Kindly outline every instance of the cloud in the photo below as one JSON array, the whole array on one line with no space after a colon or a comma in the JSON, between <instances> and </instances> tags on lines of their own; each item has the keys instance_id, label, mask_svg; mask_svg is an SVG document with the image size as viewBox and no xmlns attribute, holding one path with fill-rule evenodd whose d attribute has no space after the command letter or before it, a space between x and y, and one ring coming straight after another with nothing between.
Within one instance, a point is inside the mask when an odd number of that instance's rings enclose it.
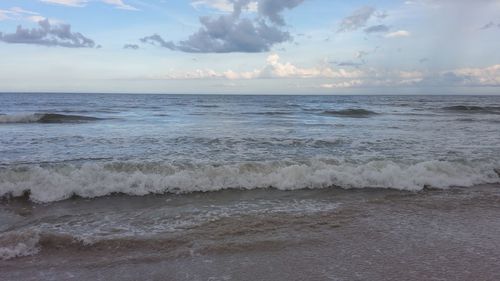
<instances>
[{"instance_id":1,"label":"cloud","mask_svg":"<svg viewBox=\"0 0 500 281\"><path fill-rule=\"evenodd\" d=\"M362 86L364 82L363 81L358 79L355 79L353 80L346 81L334 83L328 83L322 84L321 83L320 88L327 89L349 88L350 88Z\"/></svg>"},{"instance_id":2,"label":"cloud","mask_svg":"<svg viewBox=\"0 0 500 281\"><path fill-rule=\"evenodd\" d=\"M271 54L266 58L266 63L263 67L247 71L237 71L231 70L219 71L211 69L198 69L186 72L172 72L165 75L154 77L148 77L148 79L161 80L192 80L205 79L228 80L273 79L312 79L312 81L319 81L317 88L329 89L346 88L407 87L500 87L500 65L495 65L482 68L462 68L438 72L424 72L416 70L393 70L362 67L348 70L343 68L333 68L326 63L310 67L302 67L289 62L283 62L278 54ZM338 66L351 66L350 63L339 63Z\"/></svg>"},{"instance_id":3,"label":"cloud","mask_svg":"<svg viewBox=\"0 0 500 281\"><path fill-rule=\"evenodd\" d=\"M292 40L290 33L281 29L285 22L281 15L282 12L287 9L292 9L304 1L302 0L258 0L258 14L256 18L241 17L241 11L255 1L247 0L232 0L233 10L232 14L217 16L219 17L201 17L199 19L201 26L198 31L189 36L186 40L183 40L176 43L172 41L167 41L157 34L145 37L140 39L141 42L160 46L172 50L194 53L219 53L242 52L252 53L269 51L274 45Z\"/></svg>"},{"instance_id":4,"label":"cloud","mask_svg":"<svg viewBox=\"0 0 500 281\"><path fill-rule=\"evenodd\" d=\"M77 32L72 32L71 27L69 24L52 25L47 18L38 22L39 27L30 29L23 27L19 25L14 33L0 33L0 41L5 43L14 44L30 44L48 46L58 46L72 48L91 48L95 47L95 42L92 40Z\"/></svg>"},{"instance_id":5,"label":"cloud","mask_svg":"<svg viewBox=\"0 0 500 281\"><path fill-rule=\"evenodd\" d=\"M364 65L366 63L362 62L345 61L341 61L343 62L333 62L334 64L338 66L351 67L360 67Z\"/></svg>"},{"instance_id":6,"label":"cloud","mask_svg":"<svg viewBox=\"0 0 500 281\"><path fill-rule=\"evenodd\" d=\"M191 2L191 6L192 6L196 9L197 9L201 6L206 6L220 11L227 12L233 12L233 5L230 0L197 0Z\"/></svg>"},{"instance_id":7,"label":"cloud","mask_svg":"<svg viewBox=\"0 0 500 281\"><path fill-rule=\"evenodd\" d=\"M19 7L12 7L12 8L5 10L0 9L0 21L3 20L20 19L32 16L39 16L39 13L31 11L25 10Z\"/></svg>"},{"instance_id":8,"label":"cloud","mask_svg":"<svg viewBox=\"0 0 500 281\"><path fill-rule=\"evenodd\" d=\"M119 9L126 10L137 11L138 9L130 5L124 3L123 0L102 0L102 2L103 2L110 5L114 6L114 7Z\"/></svg>"},{"instance_id":9,"label":"cloud","mask_svg":"<svg viewBox=\"0 0 500 281\"><path fill-rule=\"evenodd\" d=\"M365 26L368 21L374 14L376 10L375 8L367 6L360 8L356 10L349 16L343 19L342 20L337 31L337 32L341 32L354 31Z\"/></svg>"},{"instance_id":10,"label":"cloud","mask_svg":"<svg viewBox=\"0 0 500 281\"><path fill-rule=\"evenodd\" d=\"M387 32L391 29L388 26L384 25L375 25L364 29L364 32L369 34L372 33L380 33Z\"/></svg>"},{"instance_id":11,"label":"cloud","mask_svg":"<svg viewBox=\"0 0 500 281\"><path fill-rule=\"evenodd\" d=\"M83 7L87 5L90 1L88 0L38 0L45 3L54 4L72 7ZM111 5L118 9L127 10L131 10L135 11L139 9L134 7L123 2L123 0L97 0L103 3Z\"/></svg>"},{"instance_id":12,"label":"cloud","mask_svg":"<svg viewBox=\"0 0 500 281\"><path fill-rule=\"evenodd\" d=\"M83 7L89 1L87 0L39 0L42 2L46 3L62 5L66 6L77 7Z\"/></svg>"},{"instance_id":13,"label":"cloud","mask_svg":"<svg viewBox=\"0 0 500 281\"><path fill-rule=\"evenodd\" d=\"M405 30L400 30L398 31L392 32L385 35L384 37L389 38L394 38L409 37L411 35L410 32L409 32Z\"/></svg>"},{"instance_id":14,"label":"cloud","mask_svg":"<svg viewBox=\"0 0 500 281\"><path fill-rule=\"evenodd\" d=\"M495 27L495 26L494 22L490 21L490 22L481 27L480 30L485 30Z\"/></svg>"},{"instance_id":15,"label":"cloud","mask_svg":"<svg viewBox=\"0 0 500 281\"><path fill-rule=\"evenodd\" d=\"M371 50L367 51L361 50L356 52L355 57L356 58L362 60L367 56L368 56L377 52L380 48L380 46L376 46Z\"/></svg>"},{"instance_id":16,"label":"cloud","mask_svg":"<svg viewBox=\"0 0 500 281\"><path fill-rule=\"evenodd\" d=\"M140 48L139 45L135 44L125 44L123 47L123 49L129 49L136 50Z\"/></svg>"},{"instance_id":17,"label":"cloud","mask_svg":"<svg viewBox=\"0 0 500 281\"><path fill-rule=\"evenodd\" d=\"M272 22L279 25L285 25L285 22L281 14L285 9L292 9L301 4L305 0L260 0L258 3L258 10L261 15L268 18Z\"/></svg>"},{"instance_id":18,"label":"cloud","mask_svg":"<svg viewBox=\"0 0 500 281\"><path fill-rule=\"evenodd\" d=\"M363 73L359 70L334 69L325 64L313 67L300 67L288 62L284 63L280 61L280 57L276 54L272 54L267 57L265 66L259 69L255 69L250 71L245 71L239 72L231 70L227 70L221 72L209 69L200 70L200 69L191 72L179 73L171 73L163 78L170 79L208 79L213 78L233 80L252 79L257 79L280 78L284 79L289 78L298 78L302 79L311 78L347 78L351 79L361 76Z\"/></svg>"},{"instance_id":19,"label":"cloud","mask_svg":"<svg viewBox=\"0 0 500 281\"><path fill-rule=\"evenodd\" d=\"M355 57L359 59L361 59L366 56L370 54L370 52L364 51L357 51Z\"/></svg>"},{"instance_id":20,"label":"cloud","mask_svg":"<svg viewBox=\"0 0 500 281\"><path fill-rule=\"evenodd\" d=\"M235 1L227 0L191 0L191 4L195 9L199 9L200 7L204 6L223 12L230 13L234 12L234 7L233 2ZM258 8L257 9L258 5L257 1L250 1L249 3L244 9L251 12L257 12Z\"/></svg>"},{"instance_id":21,"label":"cloud","mask_svg":"<svg viewBox=\"0 0 500 281\"><path fill-rule=\"evenodd\" d=\"M455 70L447 71L441 73L437 76L430 77L426 77L422 82L422 84L433 85L467 86L483 86L500 87L500 65L493 65L488 67L478 68L460 68Z\"/></svg>"},{"instance_id":22,"label":"cloud","mask_svg":"<svg viewBox=\"0 0 500 281\"><path fill-rule=\"evenodd\" d=\"M375 15L378 19L382 20L388 17L389 15L388 16L387 12L376 12Z\"/></svg>"},{"instance_id":23,"label":"cloud","mask_svg":"<svg viewBox=\"0 0 500 281\"><path fill-rule=\"evenodd\" d=\"M148 43L153 45L157 45L161 47L166 48L173 50L177 49L176 48L176 45L172 42L168 42L163 39L160 35L156 34L153 35L144 37L139 40L144 43Z\"/></svg>"}]
</instances>

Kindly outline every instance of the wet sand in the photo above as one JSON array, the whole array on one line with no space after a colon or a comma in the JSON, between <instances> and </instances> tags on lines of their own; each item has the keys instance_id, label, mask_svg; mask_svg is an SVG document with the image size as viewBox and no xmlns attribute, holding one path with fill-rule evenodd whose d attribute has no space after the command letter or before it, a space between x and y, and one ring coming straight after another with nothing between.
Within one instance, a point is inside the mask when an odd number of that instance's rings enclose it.
<instances>
[{"instance_id":1,"label":"wet sand","mask_svg":"<svg viewBox=\"0 0 500 281\"><path fill-rule=\"evenodd\" d=\"M223 216L171 231L102 240L89 244L61 234L41 233L39 242L40 252L35 255L0 261L0 280L288 280L500 280L500 185L486 185L463 189L431 190L414 193L386 190L342 190L334 189L284 192L276 191L234 191L176 196L168 199L169 205L195 205L204 202L231 202L241 200L257 200L263 196L272 196L284 201L302 199L334 201L339 206L334 209L302 213L282 211L258 213L249 212ZM137 212L159 207L169 195L139 197L117 196L90 200L78 199L39 206L19 199L1 203L1 211L14 213L25 218L30 224L53 223L59 219L54 213L80 214L105 211L111 215L125 206Z\"/></svg>"}]
</instances>

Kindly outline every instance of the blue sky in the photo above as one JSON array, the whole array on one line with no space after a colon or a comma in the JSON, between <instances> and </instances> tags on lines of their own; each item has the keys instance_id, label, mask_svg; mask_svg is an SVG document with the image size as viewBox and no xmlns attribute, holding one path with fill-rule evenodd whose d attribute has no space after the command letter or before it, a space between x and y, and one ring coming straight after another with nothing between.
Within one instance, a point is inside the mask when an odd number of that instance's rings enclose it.
<instances>
[{"instance_id":1,"label":"blue sky","mask_svg":"<svg viewBox=\"0 0 500 281\"><path fill-rule=\"evenodd\" d=\"M422 0L400 1L281 0L5 0L0 2L0 91L182 93L394 93L406 91L413 93L497 93L500 85L500 0Z\"/></svg>"}]
</instances>

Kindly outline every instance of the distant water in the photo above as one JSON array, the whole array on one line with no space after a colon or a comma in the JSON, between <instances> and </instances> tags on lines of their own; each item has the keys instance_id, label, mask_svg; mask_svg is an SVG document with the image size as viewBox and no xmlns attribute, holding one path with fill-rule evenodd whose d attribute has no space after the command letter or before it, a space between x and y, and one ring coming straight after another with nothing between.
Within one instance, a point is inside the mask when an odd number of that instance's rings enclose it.
<instances>
[{"instance_id":1,"label":"distant water","mask_svg":"<svg viewBox=\"0 0 500 281\"><path fill-rule=\"evenodd\" d=\"M91 198L117 193L140 195L155 193L183 193L229 189L273 188L287 190L335 187L348 188L367 188L374 187L421 191L424 187L443 188L499 182L499 177L495 169L500 168L500 97L490 96L253 96L60 94L0 94L0 196L20 196L28 194L34 202L51 202L69 198L74 195Z\"/></svg>"}]
</instances>

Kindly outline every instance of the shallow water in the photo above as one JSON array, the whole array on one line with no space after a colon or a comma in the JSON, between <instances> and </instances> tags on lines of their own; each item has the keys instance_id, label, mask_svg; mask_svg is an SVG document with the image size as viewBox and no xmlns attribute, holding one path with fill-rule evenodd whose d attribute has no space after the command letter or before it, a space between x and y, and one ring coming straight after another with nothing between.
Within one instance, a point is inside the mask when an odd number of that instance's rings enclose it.
<instances>
[{"instance_id":1,"label":"shallow water","mask_svg":"<svg viewBox=\"0 0 500 281\"><path fill-rule=\"evenodd\" d=\"M500 275L497 265L500 261L499 219L500 185L487 185L448 190L431 190L414 193L392 190L363 189L355 190L330 189L289 191L267 190L238 191L234 190L183 195L149 195L141 198L119 195L88 200L76 199L47 204L35 204L24 199L15 199L2 204L3 221L9 221L9 229L4 229L0 241L5 258L6 248L24 251L22 256L0 261L0 280L137 280L147 276L147 280L399 280L497 280Z\"/></svg>"}]
</instances>

